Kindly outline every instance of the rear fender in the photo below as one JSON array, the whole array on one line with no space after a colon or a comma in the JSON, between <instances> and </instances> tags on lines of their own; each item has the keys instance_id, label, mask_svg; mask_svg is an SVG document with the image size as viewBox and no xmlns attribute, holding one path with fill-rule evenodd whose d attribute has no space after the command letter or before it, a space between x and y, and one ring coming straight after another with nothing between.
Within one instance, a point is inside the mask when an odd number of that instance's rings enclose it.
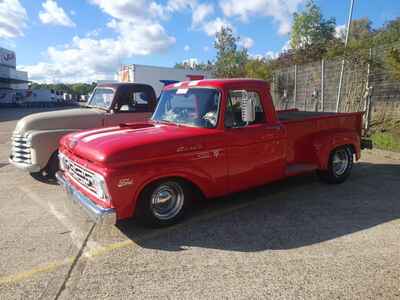
<instances>
[{"instance_id":1,"label":"rear fender","mask_svg":"<svg viewBox=\"0 0 400 300\"><path fill-rule=\"evenodd\" d=\"M327 169L328 167L329 156L333 149L341 146L348 145L352 146L354 153L356 157L356 160L360 159L360 137L358 133L354 131L342 131L326 132L322 133L315 138L313 144L314 148L316 152L316 156L319 169Z\"/></svg>"}]
</instances>

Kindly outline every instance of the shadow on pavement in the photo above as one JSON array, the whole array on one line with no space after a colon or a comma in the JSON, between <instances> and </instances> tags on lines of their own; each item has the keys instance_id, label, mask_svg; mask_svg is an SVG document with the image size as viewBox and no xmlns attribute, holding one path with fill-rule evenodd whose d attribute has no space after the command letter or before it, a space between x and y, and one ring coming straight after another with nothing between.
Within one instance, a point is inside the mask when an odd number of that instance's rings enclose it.
<instances>
[{"instance_id":1,"label":"shadow on pavement","mask_svg":"<svg viewBox=\"0 0 400 300\"><path fill-rule=\"evenodd\" d=\"M142 247L170 251L179 251L189 247L197 247L235 251L249 252L270 249L290 249L314 244L333 239L373 227L400 218L400 165L361 163L357 163L350 178L342 185L329 185L322 183L313 175L293 178L221 199L210 200L200 204L183 224L167 229L160 229L155 238L141 239L137 236L152 230L137 227L134 221L121 222L118 227L126 236Z\"/></svg>"}]
</instances>

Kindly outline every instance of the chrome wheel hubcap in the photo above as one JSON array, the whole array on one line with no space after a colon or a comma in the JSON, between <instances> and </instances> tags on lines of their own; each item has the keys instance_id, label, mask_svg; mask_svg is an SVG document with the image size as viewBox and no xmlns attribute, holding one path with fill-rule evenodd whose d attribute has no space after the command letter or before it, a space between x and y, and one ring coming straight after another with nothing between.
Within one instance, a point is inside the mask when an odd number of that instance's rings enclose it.
<instances>
[{"instance_id":1,"label":"chrome wheel hubcap","mask_svg":"<svg viewBox=\"0 0 400 300\"><path fill-rule=\"evenodd\" d=\"M173 218L178 215L182 208L184 203L184 194L183 190L179 184L174 182L168 182L162 184L155 189L151 197L151 209L155 217L161 220L168 220Z\"/></svg>"},{"instance_id":2,"label":"chrome wheel hubcap","mask_svg":"<svg viewBox=\"0 0 400 300\"><path fill-rule=\"evenodd\" d=\"M342 149L336 151L333 157L332 163L333 165L333 170L336 176L340 176L344 174L348 168L350 159L348 151L346 149Z\"/></svg>"}]
</instances>

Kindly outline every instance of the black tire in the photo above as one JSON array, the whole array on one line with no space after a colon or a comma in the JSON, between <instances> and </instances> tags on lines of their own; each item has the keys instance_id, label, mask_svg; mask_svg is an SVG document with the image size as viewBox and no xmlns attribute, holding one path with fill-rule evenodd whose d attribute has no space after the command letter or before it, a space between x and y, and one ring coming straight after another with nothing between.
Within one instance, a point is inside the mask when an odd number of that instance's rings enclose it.
<instances>
[{"instance_id":1,"label":"black tire","mask_svg":"<svg viewBox=\"0 0 400 300\"><path fill-rule=\"evenodd\" d=\"M347 146L343 146L335 149L330 153L328 164L328 170L318 170L317 174L321 180L327 183L332 184L339 184L344 182L349 176L351 172L353 165L353 152L351 147ZM335 163L336 158L339 162Z\"/></svg>"},{"instance_id":2,"label":"black tire","mask_svg":"<svg viewBox=\"0 0 400 300\"><path fill-rule=\"evenodd\" d=\"M185 181L178 179L165 179L153 183L144 189L139 198L135 211L135 217L142 225L150 227L163 227L175 224L181 221L187 214L192 206L193 198L193 194L189 186ZM180 202L177 204L173 204L176 202ZM166 201L165 204L161 202ZM166 199L162 199L163 196Z\"/></svg>"},{"instance_id":3,"label":"black tire","mask_svg":"<svg viewBox=\"0 0 400 300\"><path fill-rule=\"evenodd\" d=\"M31 173L31 176L35 179L42 182L47 183L56 183L55 173L59 170L59 166L58 151L55 151L50 158L45 168L44 168L40 171L35 173Z\"/></svg>"}]
</instances>

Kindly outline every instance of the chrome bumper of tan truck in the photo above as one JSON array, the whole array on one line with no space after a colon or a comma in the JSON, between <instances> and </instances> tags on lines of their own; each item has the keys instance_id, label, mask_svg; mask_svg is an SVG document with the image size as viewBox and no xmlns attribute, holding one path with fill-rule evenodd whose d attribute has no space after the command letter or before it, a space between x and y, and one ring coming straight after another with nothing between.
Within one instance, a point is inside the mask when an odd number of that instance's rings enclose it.
<instances>
[{"instance_id":1,"label":"chrome bumper of tan truck","mask_svg":"<svg viewBox=\"0 0 400 300\"><path fill-rule=\"evenodd\" d=\"M56 174L56 177L60 185L64 187L70 199L75 203L76 203L84 210L91 220L98 224L112 225L116 224L117 217L116 216L116 210L112 208L103 208L97 205L90 199L75 188L64 175L62 171L58 171Z\"/></svg>"}]
</instances>

